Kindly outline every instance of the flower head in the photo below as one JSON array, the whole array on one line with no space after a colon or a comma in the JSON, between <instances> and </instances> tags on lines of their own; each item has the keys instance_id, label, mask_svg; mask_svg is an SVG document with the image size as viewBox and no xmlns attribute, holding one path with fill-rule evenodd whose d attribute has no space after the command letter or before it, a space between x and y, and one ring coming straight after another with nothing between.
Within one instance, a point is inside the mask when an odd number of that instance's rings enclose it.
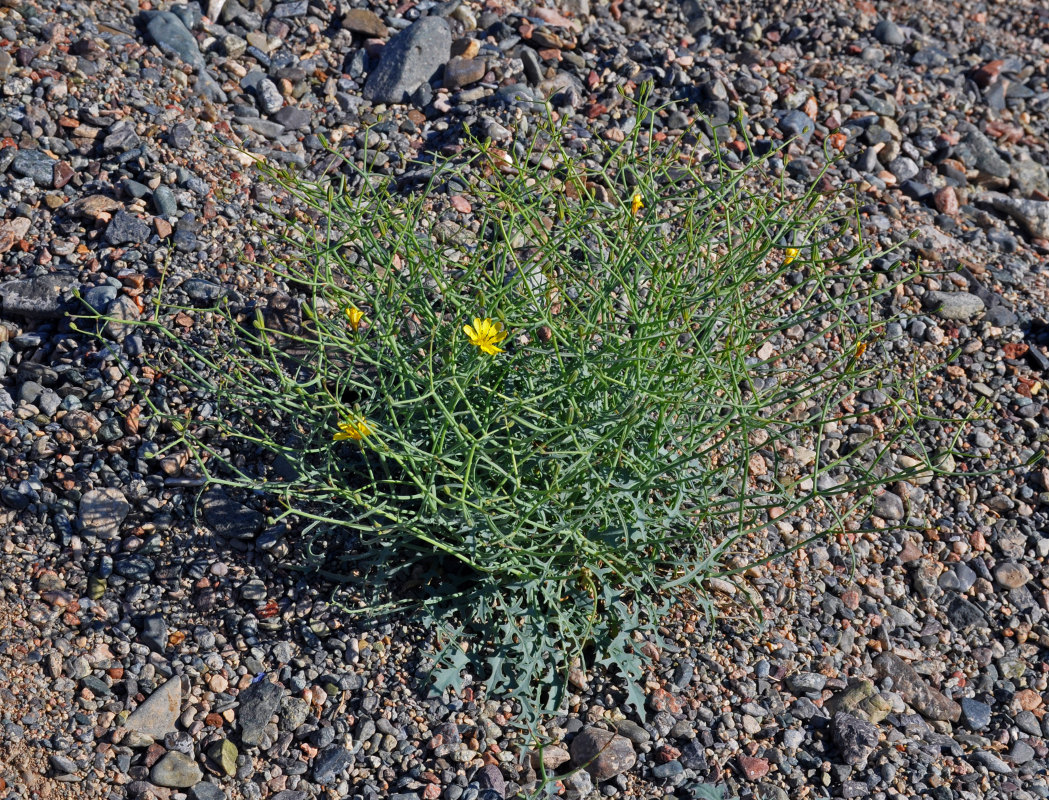
<instances>
[{"instance_id":1,"label":"flower head","mask_svg":"<svg viewBox=\"0 0 1049 800\"><path fill-rule=\"evenodd\" d=\"M639 193L633 195L631 203L631 215L636 216L640 210L644 207L643 196Z\"/></svg>"},{"instance_id":2,"label":"flower head","mask_svg":"<svg viewBox=\"0 0 1049 800\"><path fill-rule=\"evenodd\" d=\"M797 258L800 253L800 249L793 247L788 247L785 252L784 265L789 265Z\"/></svg>"},{"instance_id":3,"label":"flower head","mask_svg":"<svg viewBox=\"0 0 1049 800\"><path fill-rule=\"evenodd\" d=\"M476 346L483 352L489 355L495 355L504 351L496 346L506 339L508 335L501 322L494 321L489 318L474 318L472 325L466 324L463 329L472 344Z\"/></svg>"},{"instance_id":4,"label":"flower head","mask_svg":"<svg viewBox=\"0 0 1049 800\"><path fill-rule=\"evenodd\" d=\"M359 441L373 432L373 430L369 423L361 415L356 415L338 425L339 430L333 436L333 441L352 440Z\"/></svg>"},{"instance_id":5,"label":"flower head","mask_svg":"<svg viewBox=\"0 0 1049 800\"><path fill-rule=\"evenodd\" d=\"M365 316L365 313L359 309L351 306L352 307L347 308L345 313L349 321L350 326L354 332L358 331L361 323Z\"/></svg>"}]
</instances>

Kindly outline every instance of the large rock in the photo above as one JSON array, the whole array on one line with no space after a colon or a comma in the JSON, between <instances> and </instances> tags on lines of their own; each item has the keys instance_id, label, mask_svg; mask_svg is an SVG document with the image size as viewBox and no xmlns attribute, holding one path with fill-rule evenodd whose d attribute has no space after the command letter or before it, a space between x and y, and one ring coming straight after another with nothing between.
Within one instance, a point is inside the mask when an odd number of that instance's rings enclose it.
<instances>
[{"instance_id":1,"label":"large rock","mask_svg":"<svg viewBox=\"0 0 1049 800\"><path fill-rule=\"evenodd\" d=\"M931 686L909 665L896 655L889 653L884 653L875 658L874 665L879 680L890 676L893 680L893 689L901 695L906 702L927 719L934 720L957 722L961 715L961 709L958 704Z\"/></svg>"},{"instance_id":2,"label":"large rock","mask_svg":"<svg viewBox=\"0 0 1049 800\"><path fill-rule=\"evenodd\" d=\"M4 317L18 317L35 320L60 318L72 307L72 303L64 298L68 291L80 287L73 274L54 273L30 278L7 281L0 285L0 306Z\"/></svg>"},{"instance_id":3,"label":"large rock","mask_svg":"<svg viewBox=\"0 0 1049 800\"><path fill-rule=\"evenodd\" d=\"M363 91L364 99L376 103L404 103L415 90L432 79L450 57L452 38L448 23L440 17L423 17L391 39L384 48L379 63L369 76Z\"/></svg>"},{"instance_id":4,"label":"large rock","mask_svg":"<svg viewBox=\"0 0 1049 800\"><path fill-rule=\"evenodd\" d=\"M636 754L629 739L606 730L590 726L583 729L573 740L570 747L573 766L585 770L596 782L605 781L630 769L636 761Z\"/></svg>"},{"instance_id":5,"label":"large rock","mask_svg":"<svg viewBox=\"0 0 1049 800\"><path fill-rule=\"evenodd\" d=\"M988 203L997 210L1008 214L1025 229L1030 236L1041 239L1049 239L1049 201L1044 201L1012 198L1006 195L994 192L987 192L975 197L978 201Z\"/></svg>"},{"instance_id":6,"label":"large rock","mask_svg":"<svg viewBox=\"0 0 1049 800\"><path fill-rule=\"evenodd\" d=\"M839 712L834 717L832 721L832 736L842 755L843 763L862 768L867 765L867 759L877 746L879 740L878 729L874 724L851 714Z\"/></svg>"},{"instance_id":7,"label":"large rock","mask_svg":"<svg viewBox=\"0 0 1049 800\"><path fill-rule=\"evenodd\" d=\"M161 739L167 734L176 730L176 723L181 712L182 685L180 676L175 676L160 686L140 705L132 713L123 724L126 728L157 740Z\"/></svg>"}]
</instances>

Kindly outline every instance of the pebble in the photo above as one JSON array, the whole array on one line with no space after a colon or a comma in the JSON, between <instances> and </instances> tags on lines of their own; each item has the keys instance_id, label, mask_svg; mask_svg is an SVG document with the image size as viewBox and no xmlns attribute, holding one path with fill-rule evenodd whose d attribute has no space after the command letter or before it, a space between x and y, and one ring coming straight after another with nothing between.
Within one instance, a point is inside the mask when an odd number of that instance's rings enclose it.
<instances>
[{"instance_id":1,"label":"pebble","mask_svg":"<svg viewBox=\"0 0 1049 800\"><path fill-rule=\"evenodd\" d=\"M984 312L986 307L984 301L976 295L965 292L945 292L933 291L926 293L923 301L930 310L942 319L968 321Z\"/></svg>"},{"instance_id":2,"label":"pebble","mask_svg":"<svg viewBox=\"0 0 1049 800\"><path fill-rule=\"evenodd\" d=\"M86 534L104 539L111 539L118 536L123 522L130 512L131 506L122 491L115 488L89 489L80 499L77 521L82 531ZM71 429L81 438L89 437L80 431L84 430L79 423L75 426L66 426Z\"/></svg>"},{"instance_id":3,"label":"pebble","mask_svg":"<svg viewBox=\"0 0 1049 800\"><path fill-rule=\"evenodd\" d=\"M164 682L130 714L124 723L124 728L159 741L168 733L176 730L176 723L180 715L182 696L182 679L177 676Z\"/></svg>"},{"instance_id":4,"label":"pebble","mask_svg":"<svg viewBox=\"0 0 1049 800\"><path fill-rule=\"evenodd\" d=\"M396 35L384 46L379 63L369 75L363 90L364 99L377 103L402 103L422 85L429 82L450 58L452 37L447 23L443 18L426 16L420 19Z\"/></svg>"},{"instance_id":5,"label":"pebble","mask_svg":"<svg viewBox=\"0 0 1049 800\"><path fill-rule=\"evenodd\" d=\"M900 693L904 700L927 719L957 722L962 712L958 704L931 686L911 667L894 654L884 652L874 660L875 671L879 679L892 678L894 690Z\"/></svg>"},{"instance_id":6,"label":"pebble","mask_svg":"<svg viewBox=\"0 0 1049 800\"><path fill-rule=\"evenodd\" d=\"M201 770L191 757L176 751L169 751L158 761L153 766L149 773L150 781L158 786L174 788L188 788L201 781L203 774Z\"/></svg>"}]
</instances>

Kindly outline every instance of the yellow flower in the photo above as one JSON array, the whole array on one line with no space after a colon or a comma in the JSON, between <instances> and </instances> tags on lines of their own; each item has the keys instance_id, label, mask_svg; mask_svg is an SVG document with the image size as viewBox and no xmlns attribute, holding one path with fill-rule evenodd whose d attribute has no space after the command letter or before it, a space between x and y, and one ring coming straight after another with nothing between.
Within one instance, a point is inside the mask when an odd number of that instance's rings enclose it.
<instances>
[{"instance_id":1,"label":"yellow flower","mask_svg":"<svg viewBox=\"0 0 1049 800\"><path fill-rule=\"evenodd\" d=\"M631 214L635 217L644 206L642 194L638 193L633 196L631 204Z\"/></svg>"},{"instance_id":2,"label":"yellow flower","mask_svg":"<svg viewBox=\"0 0 1049 800\"><path fill-rule=\"evenodd\" d=\"M348 307L345 312L348 319L350 327L356 332L358 331L361 323L365 316L365 313L355 307Z\"/></svg>"},{"instance_id":3,"label":"yellow flower","mask_svg":"<svg viewBox=\"0 0 1049 800\"><path fill-rule=\"evenodd\" d=\"M476 346L483 352L489 355L495 355L504 351L496 346L507 338L508 333L500 322L489 319L474 318L472 325L466 324L463 329L472 344Z\"/></svg>"},{"instance_id":4,"label":"yellow flower","mask_svg":"<svg viewBox=\"0 0 1049 800\"><path fill-rule=\"evenodd\" d=\"M359 441L373 432L369 423L362 417L358 415L339 424L339 430L333 437L333 441L352 440Z\"/></svg>"},{"instance_id":5,"label":"yellow flower","mask_svg":"<svg viewBox=\"0 0 1049 800\"><path fill-rule=\"evenodd\" d=\"M784 260L784 265L789 265L797 258L800 253L800 249L793 247L786 248L786 252Z\"/></svg>"}]
</instances>

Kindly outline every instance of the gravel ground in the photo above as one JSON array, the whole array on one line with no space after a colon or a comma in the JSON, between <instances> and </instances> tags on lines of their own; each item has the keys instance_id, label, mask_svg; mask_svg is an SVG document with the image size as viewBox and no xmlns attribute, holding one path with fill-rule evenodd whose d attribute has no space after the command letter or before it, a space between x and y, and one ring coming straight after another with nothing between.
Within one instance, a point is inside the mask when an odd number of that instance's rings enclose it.
<instances>
[{"instance_id":1,"label":"gravel ground","mask_svg":"<svg viewBox=\"0 0 1049 800\"><path fill-rule=\"evenodd\" d=\"M629 714L614 680L593 674L576 682L568 713L547 723L546 764L563 772L612 739L599 763L553 786L563 797L693 797L704 783L741 798L1049 798L1046 769L1049 578L1049 470L1019 465L1047 447L1044 374L1049 366L1045 257L1049 250L1049 13L1036 3L825 3L809 10L783 2L674 3L568 0L544 9L515 3L217 0L201 5L0 1L0 465L0 794L13 798L372 798L472 800L512 797L535 777L513 729L513 707L468 686L460 696L427 697L419 654L428 634L403 621L363 626L337 613L314 585L273 565L287 542L266 525L264 499L206 494L116 366L151 354L149 337L114 328L107 349L69 329L75 294L125 320L148 313L159 283L189 306L207 304L226 291L264 306L282 291L263 270L244 266L277 222L258 208L274 191L252 178L251 153L317 174L336 169L321 140L409 187L419 154L459 152L466 130L517 152L536 121L532 98L551 99L581 157L628 134L633 114L617 90L654 80L658 135L708 146L703 120L726 121L742 107L750 137L766 145L798 134L789 161L773 164L790 182L807 183L823 163L825 142L847 156L827 174L828 188L852 187L866 235L885 246L910 239L899 253L945 271L915 283L893 301L903 315L868 356L907 364L962 353L921 385L932 406L957 415L984 398L988 415L961 439L968 475L889 487L865 525L744 576L766 609L763 627L744 611L743 587L716 585L725 611L713 624L682 612L666 622L664 649L648 646L647 714ZM773 546L802 538L813 520L782 519ZM466 214L449 206L439 212L466 225ZM727 159L743 152L731 139L722 143Z\"/></svg>"}]
</instances>

